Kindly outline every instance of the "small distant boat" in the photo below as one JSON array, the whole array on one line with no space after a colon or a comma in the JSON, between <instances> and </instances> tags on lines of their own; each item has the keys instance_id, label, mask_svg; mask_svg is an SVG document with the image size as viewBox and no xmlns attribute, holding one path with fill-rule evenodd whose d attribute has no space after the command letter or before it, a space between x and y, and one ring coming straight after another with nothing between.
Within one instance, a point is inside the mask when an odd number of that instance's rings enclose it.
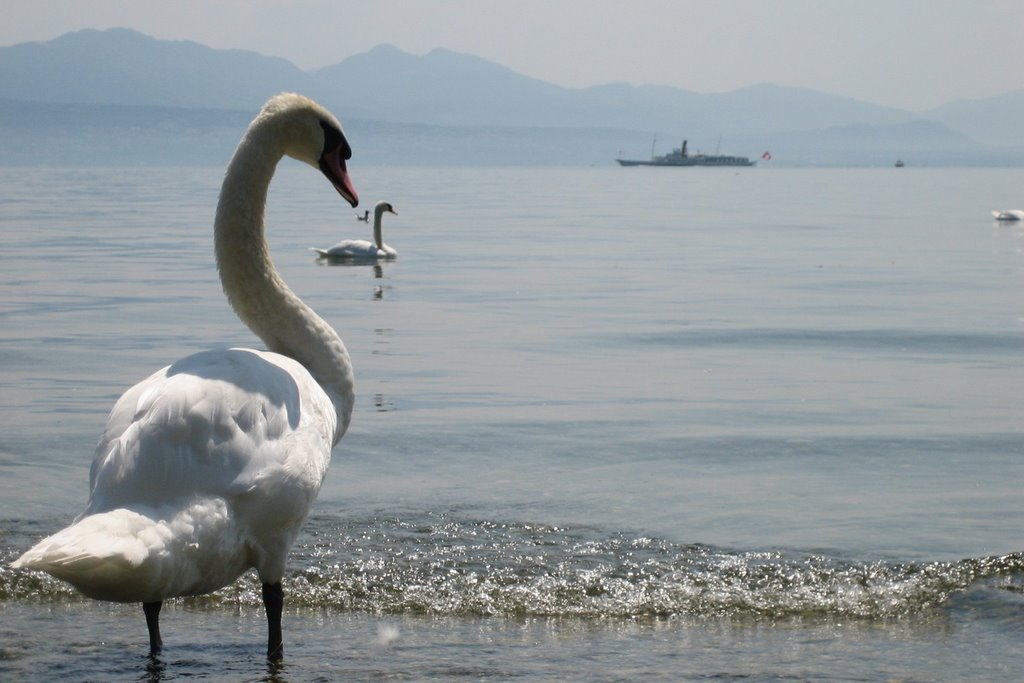
<instances>
[{"instance_id":1,"label":"small distant boat","mask_svg":"<svg viewBox=\"0 0 1024 683\"><path fill-rule=\"evenodd\" d=\"M902 159L898 159L895 163L895 167L898 168L903 168L905 165Z\"/></svg>"},{"instance_id":2,"label":"small distant boat","mask_svg":"<svg viewBox=\"0 0 1024 683\"><path fill-rule=\"evenodd\" d=\"M681 148L676 148L669 154L658 156L652 155L651 159L646 161L640 160L615 159L622 167L643 166L665 166L680 167L703 166L721 166L725 167L746 166L754 166L756 162L746 157L722 155L707 155L699 153L695 155L689 155L687 149L687 141L684 140Z\"/></svg>"},{"instance_id":3,"label":"small distant boat","mask_svg":"<svg viewBox=\"0 0 1024 683\"><path fill-rule=\"evenodd\" d=\"M991 211L992 215L997 221L1012 222L1020 221L1024 220L1024 210L1005 210L1001 211Z\"/></svg>"}]
</instances>

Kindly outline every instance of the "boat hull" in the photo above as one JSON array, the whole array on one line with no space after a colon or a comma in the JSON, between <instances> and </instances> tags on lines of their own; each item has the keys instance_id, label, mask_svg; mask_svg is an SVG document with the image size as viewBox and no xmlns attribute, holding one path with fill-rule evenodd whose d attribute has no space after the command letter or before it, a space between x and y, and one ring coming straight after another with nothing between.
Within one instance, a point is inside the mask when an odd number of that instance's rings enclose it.
<instances>
[{"instance_id":1,"label":"boat hull","mask_svg":"<svg viewBox=\"0 0 1024 683\"><path fill-rule=\"evenodd\" d=\"M717 167L747 167L754 166L757 162L744 158L719 158L709 157L702 159L695 157L690 157L685 159L664 161L660 160L646 161L637 160L615 159L622 167L645 166L678 167L706 166Z\"/></svg>"}]
</instances>

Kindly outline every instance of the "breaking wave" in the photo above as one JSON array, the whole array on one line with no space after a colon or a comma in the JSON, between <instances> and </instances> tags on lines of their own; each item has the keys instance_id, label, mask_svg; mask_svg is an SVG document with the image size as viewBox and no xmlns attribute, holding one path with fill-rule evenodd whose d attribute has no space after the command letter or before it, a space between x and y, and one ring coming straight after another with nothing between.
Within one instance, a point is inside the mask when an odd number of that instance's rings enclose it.
<instances>
[{"instance_id":1,"label":"breaking wave","mask_svg":"<svg viewBox=\"0 0 1024 683\"><path fill-rule=\"evenodd\" d=\"M999 577L1008 590L1021 591L1019 580L1024 570L1024 553L946 562L865 562L818 554L765 550L732 550L697 544L679 544L647 536L531 524L465 520L441 514L408 518L312 519L293 551L285 587L288 606L388 614L419 614L453 616L620 618L707 616L892 618L939 606L977 581ZM6 547L0 572L0 600L85 600L70 587L41 573L11 570L7 565L17 552ZM210 595L185 599L194 606L261 605L259 584L251 572L234 585Z\"/></svg>"}]
</instances>

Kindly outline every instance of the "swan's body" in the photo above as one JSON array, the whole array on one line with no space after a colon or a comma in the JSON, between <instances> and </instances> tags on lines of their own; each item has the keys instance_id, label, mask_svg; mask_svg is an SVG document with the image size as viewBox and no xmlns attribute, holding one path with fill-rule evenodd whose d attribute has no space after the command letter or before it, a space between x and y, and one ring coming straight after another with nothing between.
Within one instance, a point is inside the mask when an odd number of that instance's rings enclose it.
<instances>
[{"instance_id":1,"label":"swan's body","mask_svg":"<svg viewBox=\"0 0 1024 683\"><path fill-rule=\"evenodd\" d=\"M258 572L269 617L268 658L281 657L281 584L287 555L327 472L332 447L348 428L353 404L353 378L349 356L340 337L284 284L269 259L262 220L267 191L278 161L286 154L320 168L353 207L359 202L344 165L352 153L336 119L318 105L296 94L272 97L247 130L226 172L215 220L216 256L224 290L238 316L265 342L270 351L235 349L205 351L179 360L130 388L115 404L98 445L90 475L90 496L86 509L72 525L43 540L12 564L45 571L97 599L144 603L152 652L161 649L158 619L160 605L165 598L206 593L230 584L252 566Z\"/></svg>"},{"instance_id":2,"label":"swan's body","mask_svg":"<svg viewBox=\"0 0 1024 683\"><path fill-rule=\"evenodd\" d=\"M362 240L344 240L326 249L312 248L322 258L337 260L375 261L381 259L393 259L397 257L397 251L382 241L382 217L385 212L397 215L390 203L382 200L375 205L373 226L374 234L374 241Z\"/></svg>"},{"instance_id":3,"label":"swan's body","mask_svg":"<svg viewBox=\"0 0 1024 683\"><path fill-rule=\"evenodd\" d=\"M1001 211L992 211L993 218L998 221L1006 221L1008 222L1024 220L1024 210L1005 210Z\"/></svg>"}]
</instances>

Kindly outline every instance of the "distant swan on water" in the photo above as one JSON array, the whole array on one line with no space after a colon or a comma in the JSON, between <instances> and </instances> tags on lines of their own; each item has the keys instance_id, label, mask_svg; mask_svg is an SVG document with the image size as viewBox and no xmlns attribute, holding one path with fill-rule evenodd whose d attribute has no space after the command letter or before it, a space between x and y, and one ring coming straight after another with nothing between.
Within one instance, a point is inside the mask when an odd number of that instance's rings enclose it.
<instances>
[{"instance_id":1,"label":"distant swan on water","mask_svg":"<svg viewBox=\"0 0 1024 683\"><path fill-rule=\"evenodd\" d=\"M1024 210L1005 210L1001 211L993 211L991 212L996 221L1001 221L1011 222L1024 220Z\"/></svg>"},{"instance_id":2,"label":"distant swan on water","mask_svg":"<svg viewBox=\"0 0 1024 683\"><path fill-rule=\"evenodd\" d=\"M268 621L268 659L283 657L281 620L283 601L282 581L287 555L324 479L333 447L348 429L354 401L353 373L349 355L339 335L287 287L271 262L264 234L264 205L277 163L286 155L319 169L353 208L359 203L345 166L352 152L337 118L311 100L293 93L271 97L246 131L229 164L220 193L214 228L216 260L225 294L240 319L266 344L268 351L238 348L199 352L165 367L125 392L112 409L90 471L90 497L84 512L68 527L44 539L18 558L11 566L46 571L95 599L143 603L152 654L162 651L158 616L164 599L208 593L229 585L251 567L258 573Z\"/></svg>"},{"instance_id":3,"label":"distant swan on water","mask_svg":"<svg viewBox=\"0 0 1024 683\"><path fill-rule=\"evenodd\" d=\"M397 213L389 202L381 201L376 204L374 212L373 234L374 238L373 242L366 240L344 240L326 249L312 248L320 257L332 260L360 260L365 261L383 259L393 259L397 257L397 251L383 242L382 237L382 217L385 212L397 215Z\"/></svg>"}]
</instances>

